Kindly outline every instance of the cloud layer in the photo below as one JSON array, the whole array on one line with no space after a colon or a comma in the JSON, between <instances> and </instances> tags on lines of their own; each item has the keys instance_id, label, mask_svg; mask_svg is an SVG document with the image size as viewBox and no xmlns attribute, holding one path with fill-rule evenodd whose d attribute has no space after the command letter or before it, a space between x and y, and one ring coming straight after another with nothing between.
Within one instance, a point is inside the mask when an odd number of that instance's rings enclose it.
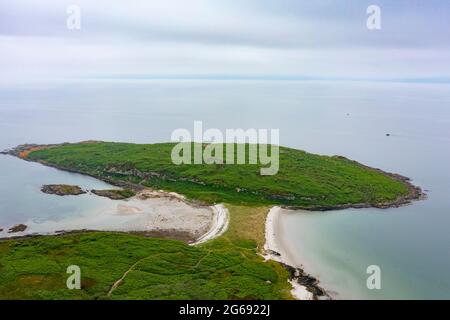
<instances>
[{"instance_id":1,"label":"cloud layer","mask_svg":"<svg viewBox=\"0 0 450 320\"><path fill-rule=\"evenodd\" d=\"M79 1L42 0L36 3L23 0L0 0L0 65L2 80L63 77L165 76L189 75L212 76L258 76L263 77L286 76L304 76L326 78L369 78L373 79L412 78L448 78L450 74L450 25L450 4L440 0L421 1L417 0L377 1L349 0L345 1L253 0L196 0L184 1L180 0L124 1L117 0ZM381 7L382 30L372 32L366 28L366 9L372 3ZM81 7L81 30L67 30L66 25L66 7L75 3Z\"/></svg>"}]
</instances>

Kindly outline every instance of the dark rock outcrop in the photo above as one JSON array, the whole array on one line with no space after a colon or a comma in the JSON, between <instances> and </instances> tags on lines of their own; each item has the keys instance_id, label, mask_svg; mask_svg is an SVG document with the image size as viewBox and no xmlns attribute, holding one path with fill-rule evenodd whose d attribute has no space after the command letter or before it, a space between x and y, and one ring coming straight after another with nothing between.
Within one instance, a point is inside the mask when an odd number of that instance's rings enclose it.
<instances>
[{"instance_id":1,"label":"dark rock outcrop","mask_svg":"<svg viewBox=\"0 0 450 320\"><path fill-rule=\"evenodd\" d=\"M121 190L112 189L108 190L96 190L94 189L90 191L92 192L92 193L99 196L106 197L113 200L122 200L127 199L134 196L135 194L136 193L129 189Z\"/></svg>"},{"instance_id":2,"label":"dark rock outcrop","mask_svg":"<svg viewBox=\"0 0 450 320\"><path fill-rule=\"evenodd\" d=\"M8 230L8 233L13 233L22 232L26 230L27 228L27 226L23 224L18 224L12 227Z\"/></svg>"},{"instance_id":3,"label":"dark rock outcrop","mask_svg":"<svg viewBox=\"0 0 450 320\"><path fill-rule=\"evenodd\" d=\"M48 194L53 194L61 196L72 195L79 195L87 193L78 186L61 184L56 184L54 185L44 185L41 187L41 191Z\"/></svg>"}]
</instances>

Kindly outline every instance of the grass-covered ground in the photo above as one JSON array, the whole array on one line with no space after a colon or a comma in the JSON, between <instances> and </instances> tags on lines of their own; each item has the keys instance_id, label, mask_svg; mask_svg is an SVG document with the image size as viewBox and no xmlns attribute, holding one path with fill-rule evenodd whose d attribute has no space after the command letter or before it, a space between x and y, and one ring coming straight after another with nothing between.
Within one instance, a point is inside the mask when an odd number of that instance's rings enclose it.
<instances>
[{"instance_id":1,"label":"grass-covered ground","mask_svg":"<svg viewBox=\"0 0 450 320\"><path fill-rule=\"evenodd\" d=\"M302 151L281 147L279 170L275 176L260 176L260 165L245 164L241 165L229 164L190 164L174 165L171 160L171 151L175 144L169 143L144 145L140 144L97 142L66 144L48 148L39 148L35 151L27 152L26 157L31 160L40 161L60 168L72 170L103 178L133 182L147 186L181 193L191 198L211 203L218 202L258 205L279 204L304 207L331 206L351 204L374 204L394 201L399 197L407 195L409 191L405 183L383 173L342 157L331 157L312 154ZM236 145L227 145L228 148Z\"/></svg>"},{"instance_id":2,"label":"grass-covered ground","mask_svg":"<svg viewBox=\"0 0 450 320\"><path fill-rule=\"evenodd\" d=\"M299 206L310 208L357 204L374 205L394 201L409 194L412 190L404 181L344 158L315 155L301 151L281 147L279 173L272 176L260 176L260 165L201 164L197 165L174 165L171 160L171 153L174 143L143 145L121 143L92 142L52 146L22 147L11 154L60 168L91 175L108 181L125 182L178 192L190 198L210 203L225 202L230 211L229 230L220 237L195 248L179 241L148 238L123 233L93 232L0 241L0 299L290 299L288 272L282 265L272 261L265 262L259 254L264 242L264 224L269 205L276 204ZM79 265L82 275L82 290L68 290L66 286L66 270L69 265ZM123 277L123 281L115 288L114 284Z\"/></svg>"},{"instance_id":3,"label":"grass-covered ground","mask_svg":"<svg viewBox=\"0 0 450 320\"><path fill-rule=\"evenodd\" d=\"M10 240L0 241L0 299L288 299L290 287L287 281L288 273L282 266L274 262L266 262L257 254L264 238L264 224L267 208L251 208L230 206L231 223L228 230L222 237L200 247L193 247L179 241L155 239L120 233L96 232L73 234L61 236L44 236L30 239ZM66 285L66 270L69 265L77 265L81 268L82 282L82 290L67 290ZM111 286L131 268L120 285L108 296ZM253 220L251 228L242 228L241 223L248 223Z\"/></svg>"}]
</instances>

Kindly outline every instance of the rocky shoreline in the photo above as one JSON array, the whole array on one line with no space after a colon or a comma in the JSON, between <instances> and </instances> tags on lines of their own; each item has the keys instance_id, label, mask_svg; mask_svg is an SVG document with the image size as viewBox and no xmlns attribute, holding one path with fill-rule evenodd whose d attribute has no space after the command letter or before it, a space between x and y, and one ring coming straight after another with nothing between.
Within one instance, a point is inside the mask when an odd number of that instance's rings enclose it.
<instances>
[{"instance_id":1,"label":"rocky shoreline","mask_svg":"<svg viewBox=\"0 0 450 320\"><path fill-rule=\"evenodd\" d=\"M300 268L285 264L280 262L289 272L290 276L290 280L291 284L297 283L301 286L305 287L307 291L309 291L312 295L312 300L332 300L331 296L319 285L319 280L308 274L304 270Z\"/></svg>"},{"instance_id":2,"label":"rocky shoreline","mask_svg":"<svg viewBox=\"0 0 450 320\"><path fill-rule=\"evenodd\" d=\"M16 233L25 231L28 227L27 225L23 224L19 224L15 225L13 227L9 228L8 233ZM3 230L2 228L1 232Z\"/></svg>"},{"instance_id":3,"label":"rocky shoreline","mask_svg":"<svg viewBox=\"0 0 450 320\"><path fill-rule=\"evenodd\" d=\"M68 172L80 174L98 179L115 186L124 188L128 188L136 192L145 189L145 187L141 185L123 181L118 181L104 177L99 176L90 174L76 170L71 168L67 168L47 163L45 161L33 160L27 157L29 152L39 150L60 146L66 145L70 143L62 143L60 144L46 144L42 145L36 144L23 144L13 148L1 151L0 150L0 154L9 155L20 158L25 161L39 163L43 165ZM95 141L88 141L84 143L95 143Z\"/></svg>"},{"instance_id":4,"label":"rocky shoreline","mask_svg":"<svg viewBox=\"0 0 450 320\"><path fill-rule=\"evenodd\" d=\"M23 144L11 149L0 151L0 154L8 155L20 158L22 160L41 164L45 166L68 172L79 174L97 179L116 187L130 190L138 195L140 193L144 191L148 191L152 194L148 197L168 197L180 200L192 206L199 207L210 206L210 204L197 199L188 199L181 195L174 192L169 192L161 190L150 190L148 187L138 184L121 180L117 180L102 176L83 172L72 168L68 168L51 164L44 161L34 160L27 158L28 152L38 150L65 145L70 143L62 143L60 144L49 144L45 145L31 144ZM95 143L95 141L88 141L84 143Z\"/></svg>"},{"instance_id":5,"label":"rocky shoreline","mask_svg":"<svg viewBox=\"0 0 450 320\"><path fill-rule=\"evenodd\" d=\"M382 209L395 208L410 204L414 201L422 200L426 199L427 195L420 187L412 184L411 179L400 174L387 172L378 168L373 168L342 156L333 156L341 159L345 159L365 168L371 170L378 172L395 180L403 183L408 189L408 195L400 196L395 200L378 203L353 203L337 205L323 206L285 206L281 205L282 208L294 210L321 211L342 210L352 208L356 209L369 208L375 208Z\"/></svg>"},{"instance_id":6,"label":"rocky shoreline","mask_svg":"<svg viewBox=\"0 0 450 320\"><path fill-rule=\"evenodd\" d=\"M278 223L277 224L280 206L275 206L270 209L266 217L265 230L265 237L266 241L264 247L263 255L266 260L271 260L276 261L284 266L289 271L289 282L292 286L291 295L298 300L330 300L331 296L319 285L319 281L315 278L307 273L301 268L297 267L288 257L285 248L278 247L277 237L279 237L279 233L277 229Z\"/></svg>"},{"instance_id":7,"label":"rocky shoreline","mask_svg":"<svg viewBox=\"0 0 450 320\"><path fill-rule=\"evenodd\" d=\"M376 171L382 174L390 177L395 180L403 183L408 189L408 195L400 196L394 200L390 201L375 203L352 203L336 205L322 206L294 206L280 205L283 209L314 211L326 211L350 209L355 209L372 208L383 209L396 208L410 204L414 201L424 200L427 198L427 194L418 186L413 185L410 178L396 173L392 173L384 171L378 168L373 168L341 156L334 156L351 161L367 169Z\"/></svg>"}]
</instances>

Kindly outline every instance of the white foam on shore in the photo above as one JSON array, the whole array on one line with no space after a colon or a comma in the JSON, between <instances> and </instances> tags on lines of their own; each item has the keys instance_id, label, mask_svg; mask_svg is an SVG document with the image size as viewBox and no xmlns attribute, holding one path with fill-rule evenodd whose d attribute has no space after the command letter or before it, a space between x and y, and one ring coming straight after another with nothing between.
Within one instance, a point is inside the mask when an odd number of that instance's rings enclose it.
<instances>
[{"instance_id":1,"label":"white foam on shore","mask_svg":"<svg viewBox=\"0 0 450 320\"><path fill-rule=\"evenodd\" d=\"M196 245L201 244L218 237L222 235L228 228L229 220L229 213L227 208L221 204L211 206L214 214L212 221L210 230L207 232L193 243L190 245Z\"/></svg>"},{"instance_id":2,"label":"white foam on shore","mask_svg":"<svg viewBox=\"0 0 450 320\"><path fill-rule=\"evenodd\" d=\"M289 280L289 282L292 286L293 288L291 291L292 296L296 299L299 300L312 300L315 298L314 297L313 293L309 292L306 288L305 286L300 285L297 281L293 280Z\"/></svg>"},{"instance_id":3,"label":"white foam on shore","mask_svg":"<svg viewBox=\"0 0 450 320\"><path fill-rule=\"evenodd\" d=\"M269 211L267 215L265 227L265 237L266 241L264 247L265 254L264 257L267 260L273 260L291 266L295 268L294 264L290 260L284 249L280 248L278 243L276 240L278 228L278 220L281 208L282 207L274 206ZM312 293L308 291L306 287L301 285L294 280L289 280L289 282L293 287L291 291L292 296L296 299L301 300L311 300L314 298Z\"/></svg>"}]
</instances>

